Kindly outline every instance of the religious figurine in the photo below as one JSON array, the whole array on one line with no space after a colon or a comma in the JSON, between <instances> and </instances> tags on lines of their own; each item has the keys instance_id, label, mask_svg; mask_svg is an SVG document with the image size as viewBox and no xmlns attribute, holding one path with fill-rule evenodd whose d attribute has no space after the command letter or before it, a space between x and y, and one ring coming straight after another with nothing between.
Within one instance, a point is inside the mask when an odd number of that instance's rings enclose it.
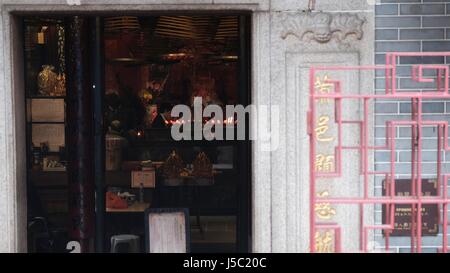
<instances>
[{"instance_id":1,"label":"religious figurine","mask_svg":"<svg viewBox=\"0 0 450 273\"><path fill-rule=\"evenodd\" d=\"M171 155L168 157L164 163L163 168L163 173L164 177L169 178L179 178L181 173L182 172L184 168L184 164L180 156L174 151L172 151Z\"/></svg>"},{"instance_id":2,"label":"religious figurine","mask_svg":"<svg viewBox=\"0 0 450 273\"><path fill-rule=\"evenodd\" d=\"M45 96L50 96L54 94L56 83L57 85L57 75L54 71L54 66L50 65L43 65L42 70L38 75L37 84L38 82L38 91L40 95Z\"/></svg>"},{"instance_id":3,"label":"religious figurine","mask_svg":"<svg viewBox=\"0 0 450 273\"><path fill-rule=\"evenodd\" d=\"M145 128L150 128L154 120L158 114L157 107L156 103L155 105L154 103L154 99L155 95L148 89L142 89L141 92L140 96L142 103L145 108L146 113L143 120L143 124Z\"/></svg>"},{"instance_id":4,"label":"religious figurine","mask_svg":"<svg viewBox=\"0 0 450 273\"><path fill-rule=\"evenodd\" d=\"M213 170L212 165L209 159L205 153L204 152L200 152L197 156L193 163L193 175L196 177L200 177L209 178L213 176Z\"/></svg>"}]
</instances>

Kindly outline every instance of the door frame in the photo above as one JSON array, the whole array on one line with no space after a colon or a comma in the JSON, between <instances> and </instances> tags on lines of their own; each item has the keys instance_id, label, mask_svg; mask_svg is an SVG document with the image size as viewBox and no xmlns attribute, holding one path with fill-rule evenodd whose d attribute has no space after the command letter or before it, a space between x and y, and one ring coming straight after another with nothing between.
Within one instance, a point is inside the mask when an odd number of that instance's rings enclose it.
<instances>
[{"instance_id":1,"label":"door frame","mask_svg":"<svg viewBox=\"0 0 450 273\"><path fill-rule=\"evenodd\" d=\"M96 252L104 252L105 248L104 244L105 240L105 200L104 196L105 188L105 147L103 129L104 81L105 77L104 62L103 27L103 20L104 16L96 16L91 19L92 29L90 44L93 69L93 84L99 92L93 95L94 117L94 138L95 144L94 153L95 163L94 167L96 191L96 200L95 205L97 213L95 219L96 224L95 237L95 246ZM237 184L236 195L237 201L236 244L238 252L251 252L251 241L252 235L251 222L251 210L252 204L251 199L252 177L251 173L252 151L251 141L248 139L243 141L239 141L238 148L238 169L241 175ZM251 13L247 12L214 12L213 10L212 14L237 15L239 19L239 37L238 41L240 50L239 53L238 84L239 102L245 106L251 104L250 66L251 46ZM195 15L208 13L208 11L188 11L181 14L186 15ZM151 14L152 16L165 15L174 15L174 13L168 12ZM245 124L250 124L251 120L247 120ZM248 126L246 126L248 137L249 133Z\"/></svg>"}]
</instances>

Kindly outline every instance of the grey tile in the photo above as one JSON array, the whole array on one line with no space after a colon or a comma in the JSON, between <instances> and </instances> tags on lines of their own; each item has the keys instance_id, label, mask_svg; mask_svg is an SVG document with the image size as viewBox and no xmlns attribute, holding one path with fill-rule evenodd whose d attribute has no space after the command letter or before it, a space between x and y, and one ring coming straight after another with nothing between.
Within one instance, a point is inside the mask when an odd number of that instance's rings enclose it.
<instances>
[{"instance_id":1,"label":"grey tile","mask_svg":"<svg viewBox=\"0 0 450 273\"><path fill-rule=\"evenodd\" d=\"M408 17L391 16L387 16L385 17L379 17L375 19L377 28L386 27L420 27L421 23L421 18L418 16L412 17L414 16Z\"/></svg>"},{"instance_id":2,"label":"grey tile","mask_svg":"<svg viewBox=\"0 0 450 273\"><path fill-rule=\"evenodd\" d=\"M438 152L437 150L435 151L422 151L422 161L427 162L437 162L438 158ZM441 161L443 161L444 155L444 154L441 150L440 155Z\"/></svg>"},{"instance_id":3,"label":"grey tile","mask_svg":"<svg viewBox=\"0 0 450 273\"><path fill-rule=\"evenodd\" d=\"M380 102L382 103L376 103L375 106L375 112L378 113L398 113L398 103L384 103Z\"/></svg>"},{"instance_id":4,"label":"grey tile","mask_svg":"<svg viewBox=\"0 0 450 273\"><path fill-rule=\"evenodd\" d=\"M375 88L378 89L384 89L385 87L385 79L383 78L376 78L375 81Z\"/></svg>"},{"instance_id":5,"label":"grey tile","mask_svg":"<svg viewBox=\"0 0 450 273\"><path fill-rule=\"evenodd\" d=\"M375 90L375 94L378 95L385 95L386 93L384 89L380 90Z\"/></svg>"},{"instance_id":6,"label":"grey tile","mask_svg":"<svg viewBox=\"0 0 450 273\"><path fill-rule=\"evenodd\" d=\"M375 186L380 187L384 186L383 185L384 179L385 181L385 176L383 175L379 175L375 176Z\"/></svg>"},{"instance_id":7,"label":"grey tile","mask_svg":"<svg viewBox=\"0 0 450 273\"><path fill-rule=\"evenodd\" d=\"M409 163L396 163L395 166L395 173L398 174L409 174L411 171L411 164ZM436 170L436 166L432 166L436 164L426 163L421 164L424 166L426 165L428 171L435 170Z\"/></svg>"},{"instance_id":8,"label":"grey tile","mask_svg":"<svg viewBox=\"0 0 450 273\"><path fill-rule=\"evenodd\" d=\"M422 253L440 253L440 250L437 248L425 247L422 249Z\"/></svg>"},{"instance_id":9,"label":"grey tile","mask_svg":"<svg viewBox=\"0 0 450 273\"><path fill-rule=\"evenodd\" d=\"M450 27L450 16L424 16L423 19L423 27Z\"/></svg>"},{"instance_id":10,"label":"grey tile","mask_svg":"<svg viewBox=\"0 0 450 273\"><path fill-rule=\"evenodd\" d=\"M379 126L382 125L386 125L386 122L389 121L408 120L410 119L410 115L376 115L375 120L375 124Z\"/></svg>"},{"instance_id":11,"label":"grey tile","mask_svg":"<svg viewBox=\"0 0 450 273\"><path fill-rule=\"evenodd\" d=\"M375 82L375 86L378 91L380 91L380 94L384 94L386 89L386 83L385 78L377 78ZM398 88L399 83L399 79L396 79L396 85Z\"/></svg>"},{"instance_id":12,"label":"grey tile","mask_svg":"<svg viewBox=\"0 0 450 273\"><path fill-rule=\"evenodd\" d=\"M398 30L394 29L380 29L375 31L375 36L376 40L398 40Z\"/></svg>"},{"instance_id":13,"label":"grey tile","mask_svg":"<svg viewBox=\"0 0 450 273\"><path fill-rule=\"evenodd\" d=\"M427 70L423 70L423 75L426 76L435 76L437 75L437 71L433 69L425 69Z\"/></svg>"},{"instance_id":14,"label":"grey tile","mask_svg":"<svg viewBox=\"0 0 450 273\"><path fill-rule=\"evenodd\" d=\"M375 48L377 53L378 52L411 52L420 51L420 42L414 41L415 42L410 41L406 42L404 41L400 41L398 42L377 42Z\"/></svg>"},{"instance_id":15,"label":"grey tile","mask_svg":"<svg viewBox=\"0 0 450 273\"><path fill-rule=\"evenodd\" d=\"M400 39L407 40L414 40L433 39L444 39L444 29L401 29L400 32Z\"/></svg>"},{"instance_id":16,"label":"grey tile","mask_svg":"<svg viewBox=\"0 0 450 273\"><path fill-rule=\"evenodd\" d=\"M400 65L396 67L396 75L399 76L411 76L412 74L412 70L411 66L407 65Z\"/></svg>"},{"instance_id":17,"label":"grey tile","mask_svg":"<svg viewBox=\"0 0 450 273\"><path fill-rule=\"evenodd\" d=\"M402 127L400 128L399 129L399 134L398 132L399 137L410 137L411 135L411 128L409 127Z\"/></svg>"},{"instance_id":18,"label":"grey tile","mask_svg":"<svg viewBox=\"0 0 450 273\"><path fill-rule=\"evenodd\" d=\"M422 161L425 162L436 162L437 160L437 151L422 151ZM411 162L411 152L409 151L400 151L399 154L399 160L397 161L404 162ZM441 150L441 161L443 158L443 153Z\"/></svg>"},{"instance_id":19,"label":"grey tile","mask_svg":"<svg viewBox=\"0 0 450 273\"><path fill-rule=\"evenodd\" d=\"M424 102L422 105L422 111L425 113L444 113L444 109L445 107L444 102Z\"/></svg>"},{"instance_id":20,"label":"grey tile","mask_svg":"<svg viewBox=\"0 0 450 273\"><path fill-rule=\"evenodd\" d=\"M439 57L435 56L431 57L415 56L416 57L400 57L400 64L443 64L445 60L444 57Z\"/></svg>"},{"instance_id":21,"label":"grey tile","mask_svg":"<svg viewBox=\"0 0 450 273\"><path fill-rule=\"evenodd\" d=\"M443 4L401 4L400 7L400 14L403 15L432 15L445 14L445 5Z\"/></svg>"},{"instance_id":22,"label":"grey tile","mask_svg":"<svg viewBox=\"0 0 450 273\"><path fill-rule=\"evenodd\" d=\"M430 121L447 122L449 122L450 120L450 116L448 115L442 115L430 114L424 113L422 116L423 120Z\"/></svg>"},{"instance_id":23,"label":"grey tile","mask_svg":"<svg viewBox=\"0 0 450 273\"><path fill-rule=\"evenodd\" d=\"M391 153L388 151L377 151L375 154L375 160L377 163L380 162L390 162L391 160Z\"/></svg>"},{"instance_id":24,"label":"grey tile","mask_svg":"<svg viewBox=\"0 0 450 273\"><path fill-rule=\"evenodd\" d=\"M398 5L396 4L384 4L382 5L376 5L375 10L375 14L378 15L397 15L398 13Z\"/></svg>"},{"instance_id":25,"label":"grey tile","mask_svg":"<svg viewBox=\"0 0 450 273\"><path fill-rule=\"evenodd\" d=\"M375 139L375 145L378 146L385 146L386 144L386 140L384 139Z\"/></svg>"},{"instance_id":26,"label":"grey tile","mask_svg":"<svg viewBox=\"0 0 450 273\"><path fill-rule=\"evenodd\" d=\"M381 0L380 3L408 3L415 2L419 3L422 1L420 0Z\"/></svg>"},{"instance_id":27,"label":"grey tile","mask_svg":"<svg viewBox=\"0 0 450 273\"><path fill-rule=\"evenodd\" d=\"M422 136L425 137L437 137L437 129L434 125L433 127L423 127L422 130Z\"/></svg>"},{"instance_id":28,"label":"grey tile","mask_svg":"<svg viewBox=\"0 0 450 273\"><path fill-rule=\"evenodd\" d=\"M385 137L386 135L386 131L385 127L376 127L375 130L375 137Z\"/></svg>"},{"instance_id":29,"label":"grey tile","mask_svg":"<svg viewBox=\"0 0 450 273\"><path fill-rule=\"evenodd\" d=\"M389 172L390 170L390 164L386 163L382 164L378 163L375 164L375 169L376 171L385 172Z\"/></svg>"},{"instance_id":30,"label":"grey tile","mask_svg":"<svg viewBox=\"0 0 450 273\"><path fill-rule=\"evenodd\" d=\"M436 87L435 83L431 82L432 83L426 82L418 82L413 80L409 78L402 78L401 80L400 78L400 83L399 88L402 89L431 89L436 88Z\"/></svg>"},{"instance_id":31,"label":"grey tile","mask_svg":"<svg viewBox=\"0 0 450 273\"><path fill-rule=\"evenodd\" d=\"M375 57L375 63L378 64L384 64L386 63L385 54L376 54Z\"/></svg>"},{"instance_id":32,"label":"grey tile","mask_svg":"<svg viewBox=\"0 0 450 273\"><path fill-rule=\"evenodd\" d=\"M375 70L375 76L378 77L385 77L386 72L384 71L386 70Z\"/></svg>"},{"instance_id":33,"label":"grey tile","mask_svg":"<svg viewBox=\"0 0 450 273\"><path fill-rule=\"evenodd\" d=\"M450 41L432 41L434 42L428 41L424 41L423 44L423 51L429 51L427 52L436 51L449 51L450 49ZM450 16L449 19L450 21Z\"/></svg>"},{"instance_id":34,"label":"grey tile","mask_svg":"<svg viewBox=\"0 0 450 273\"><path fill-rule=\"evenodd\" d=\"M426 175L435 175L437 171L437 164L435 162L429 163L431 162L421 163L423 174Z\"/></svg>"},{"instance_id":35,"label":"grey tile","mask_svg":"<svg viewBox=\"0 0 450 273\"><path fill-rule=\"evenodd\" d=\"M433 149L437 149L437 141L434 139L422 139L422 147L423 149L427 149L431 150Z\"/></svg>"},{"instance_id":36,"label":"grey tile","mask_svg":"<svg viewBox=\"0 0 450 273\"><path fill-rule=\"evenodd\" d=\"M411 103L400 103L400 113L411 113Z\"/></svg>"},{"instance_id":37,"label":"grey tile","mask_svg":"<svg viewBox=\"0 0 450 273\"><path fill-rule=\"evenodd\" d=\"M437 133L437 131L435 127L423 127L422 130L422 136L425 137L436 137ZM411 137L411 127L400 127L399 130L399 137Z\"/></svg>"}]
</instances>

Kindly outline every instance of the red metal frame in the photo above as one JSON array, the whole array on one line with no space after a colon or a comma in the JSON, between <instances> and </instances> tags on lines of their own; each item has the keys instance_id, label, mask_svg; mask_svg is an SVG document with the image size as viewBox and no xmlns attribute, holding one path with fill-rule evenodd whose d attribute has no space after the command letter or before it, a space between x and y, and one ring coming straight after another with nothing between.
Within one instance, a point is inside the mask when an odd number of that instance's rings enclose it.
<instances>
[{"instance_id":1,"label":"red metal frame","mask_svg":"<svg viewBox=\"0 0 450 273\"><path fill-rule=\"evenodd\" d=\"M447 191L448 181L450 174L442 174L441 166L442 160L441 155L442 151L450 151L448 143L448 123L444 121L435 121L423 120L422 113L422 103L429 99L450 99L449 88L449 65L412 65L411 80L418 82L435 82L437 90L422 92L406 92L397 90L397 62L400 57L450 57L450 52L410 53L403 52L386 54L386 65L380 66L358 66L348 67L344 66L312 67L310 71L310 108L308 112L308 132L310 139L310 252L316 252L315 233L319 230L334 230L334 248L337 253L342 250L341 230L346 228L334 223L322 221L316 217L315 210L316 205L326 203L337 205L342 204L359 206L360 252L368 252L368 236L369 230L385 230L385 249L390 250L390 242L389 231L394 229L394 204L411 204L412 212L411 225L411 252L422 252L422 214L415 211L421 211L423 204L435 204L441 207L443 216L439 216L439 222L442 226L442 243L441 252L447 252L448 248L447 235L448 218L447 209L450 202ZM334 91L329 93L317 92L314 84L317 74L321 71L365 71L384 70L386 79L385 94L343 94L340 81L328 80L327 83L334 85ZM363 188L363 197L316 197L317 178L330 179L342 176L342 152L346 150L355 150L359 151L361 163L361 171L360 175ZM334 100L334 124L337 128L337 143L334 147L334 171L326 172L316 169L315 163L318 137L313 127L317 119L317 102L324 99ZM394 120L386 122L386 144L379 146L369 146L369 103L376 99L410 99L412 107L410 120ZM395 195L395 158L396 152L395 145L396 133L395 129L399 126L406 126L411 127L412 134L411 157L411 195L407 197ZM435 126L437 130L437 170L436 175L438 192L436 196L422 196L422 185L422 126ZM379 204L386 206L386 213L385 224L379 225L365 225L364 220L364 206ZM390 150L390 171L370 171L369 166L369 154L378 150ZM342 115L342 102L346 100L360 100L363 104L363 120L343 120ZM354 146L343 146L342 133L343 124L353 124L359 126L360 132L360 143ZM386 180L386 196L369 196L369 180L376 175L384 175ZM437 71L435 78L424 77L424 70L433 70Z\"/></svg>"}]
</instances>

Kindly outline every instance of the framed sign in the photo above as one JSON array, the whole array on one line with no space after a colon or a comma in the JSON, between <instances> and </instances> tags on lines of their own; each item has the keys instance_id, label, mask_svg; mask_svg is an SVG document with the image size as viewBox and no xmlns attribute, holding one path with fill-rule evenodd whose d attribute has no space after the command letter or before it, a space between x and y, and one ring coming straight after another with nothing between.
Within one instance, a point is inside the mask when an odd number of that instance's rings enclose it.
<instances>
[{"instance_id":1,"label":"framed sign","mask_svg":"<svg viewBox=\"0 0 450 273\"><path fill-rule=\"evenodd\" d=\"M188 253L190 250L190 232L189 213L187 208L161 208L159 209L147 209L145 212L145 226L146 248L146 253Z\"/></svg>"},{"instance_id":2,"label":"framed sign","mask_svg":"<svg viewBox=\"0 0 450 273\"><path fill-rule=\"evenodd\" d=\"M64 99L31 99L31 122L65 122L65 106Z\"/></svg>"},{"instance_id":3,"label":"framed sign","mask_svg":"<svg viewBox=\"0 0 450 273\"><path fill-rule=\"evenodd\" d=\"M54 152L58 152L60 147L65 145L65 124L32 124L32 142L34 146L40 146L41 143L48 143L50 151Z\"/></svg>"},{"instance_id":4,"label":"framed sign","mask_svg":"<svg viewBox=\"0 0 450 273\"><path fill-rule=\"evenodd\" d=\"M390 234L390 236L411 236L411 204L396 204L394 210L394 228ZM423 236L438 236L438 219L439 209L437 204L422 204L422 232ZM406 197L411 195L411 179L395 179L395 196L404 196ZM422 179L422 195L428 197L437 195L437 181L434 179ZM386 206L382 205L382 214L383 224L386 224ZM383 179L383 195L386 195L386 181Z\"/></svg>"},{"instance_id":5,"label":"framed sign","mask_svg":"<svg viewBox=\"0 0 450 273\"><path fill-rule=\"evenodd\" d=\"M132 183L131 184L132 188L140 188L141 186L145 188L154 188L155 186L155 171L154 169L152 170L137 171L133 171L131 172L132 180L131 178Z\"/></svg>"}]
</instances>

